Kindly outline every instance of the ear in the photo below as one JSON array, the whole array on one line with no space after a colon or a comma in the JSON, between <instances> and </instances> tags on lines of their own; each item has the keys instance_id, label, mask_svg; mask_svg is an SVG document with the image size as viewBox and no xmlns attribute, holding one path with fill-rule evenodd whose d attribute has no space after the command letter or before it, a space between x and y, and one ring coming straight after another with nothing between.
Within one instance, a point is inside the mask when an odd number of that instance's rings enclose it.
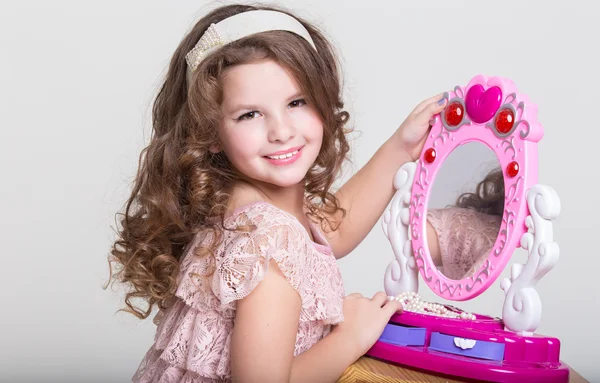
<instances>
[{"instance_id":1,"label":"ear","mask_svg":"<svg viewBox=\"0 0 600 383\"><path fill-rule=\"evenodd\" d=\"M217 143L215 143L210 146L209 151L214 154L221 152L221 149L219 144Z\"/></svg>"}]
</instances>

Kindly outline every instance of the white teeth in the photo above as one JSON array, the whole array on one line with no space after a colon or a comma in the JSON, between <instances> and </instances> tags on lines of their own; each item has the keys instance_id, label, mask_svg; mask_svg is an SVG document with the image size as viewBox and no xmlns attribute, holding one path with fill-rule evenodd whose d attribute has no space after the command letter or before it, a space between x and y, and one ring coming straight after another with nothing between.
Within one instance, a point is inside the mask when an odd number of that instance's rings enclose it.
<instances>
[{"instance_id":1,"label":"white teeth","mask_svg":"<svg viewBox=\"0 0 600 383\"><path fill-rule=\"evenodd\" d=\"M289 158L298 153L298 150L296 150L296 151L281 155L275 156L267 156L268 158L278 160Z\"/></svg>"}]
</instances>

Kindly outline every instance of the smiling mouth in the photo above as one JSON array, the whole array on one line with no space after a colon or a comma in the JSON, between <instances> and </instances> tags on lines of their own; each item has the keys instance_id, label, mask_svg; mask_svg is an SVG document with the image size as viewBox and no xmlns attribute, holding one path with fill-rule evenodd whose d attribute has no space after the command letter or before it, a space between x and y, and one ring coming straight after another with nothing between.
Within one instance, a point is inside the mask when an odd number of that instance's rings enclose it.
<instances>
[{"instance_id":1,"label":"smiling mouth","mask_svg":"<svg viewBox=\"0 0 600 383\"><path fill-rule=\"evenodd\" d=\"M273 155L267 155L263 156L264 158L274 160L285 160L293 157L297 155L304 147L305 146L300 146L302 147L297 147L295 150L285 153Z\"/></svg>"},{"instance_id":2,"label":"smiling mouth","mask_svg":"<svg viewBox=\"0 0 600 383\"><path fill-rule=\"evenodd\" d=\"M301 149L297 149L297 150L285 154L273 156L264 156L267 158L276 160L280 160L293 157L293 156L297 154Z\"/></svg>"}]
</instances>

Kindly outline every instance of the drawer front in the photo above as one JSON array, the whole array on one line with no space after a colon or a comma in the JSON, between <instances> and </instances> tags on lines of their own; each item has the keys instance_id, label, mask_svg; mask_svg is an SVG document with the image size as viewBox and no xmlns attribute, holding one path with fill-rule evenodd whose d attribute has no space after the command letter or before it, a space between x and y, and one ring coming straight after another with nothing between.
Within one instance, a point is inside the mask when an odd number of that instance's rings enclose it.
<instances>
[{"instance_id":1,"label":"drawer front","mask_svg":"<svg viewBox=\"0 0 600 383\"><path fill-rule=\"evenodd\" d=\"M407 327L394 324L387 324L379 339L381 342L403 346L425 346L426 328Z\"/></svg>"},{"instance_id":2,"label":"drawer front","mask_svg":"<svg viewBox=\"0 0 600 383\"><path fill-rule=\"evenodd\" d=\"M483 341L457 337L436 332L432 332L430 343L428 348L432 350L475 358L499 361L503 360L504 356L504 351L505 345L502 343Z\"/></svg>"}]
</instances>

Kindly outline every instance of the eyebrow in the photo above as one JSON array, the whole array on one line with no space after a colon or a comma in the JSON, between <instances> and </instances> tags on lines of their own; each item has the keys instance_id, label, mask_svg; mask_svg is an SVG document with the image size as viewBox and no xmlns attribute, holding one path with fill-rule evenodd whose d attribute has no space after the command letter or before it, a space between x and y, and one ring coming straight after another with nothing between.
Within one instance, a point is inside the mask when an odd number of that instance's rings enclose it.
<instances>
[{"instance_id":1,"label":"eyebrow","mask_svg":"<svg viewBox=\"0 0 600 383\"><path fill-rule=\"evenodd\" d=\"M257 105L249 104L239 104L241 105L236 105L232 108L228 108L230 111L226 113L228 113L229 114L235 114L243 110L251 110L249 111L261 109ZM300 91L298 91L291 96L287 98L286 103L290 103L292 101L300 98L304 98L304 92Z\"/></svg>"}]
</instances>

